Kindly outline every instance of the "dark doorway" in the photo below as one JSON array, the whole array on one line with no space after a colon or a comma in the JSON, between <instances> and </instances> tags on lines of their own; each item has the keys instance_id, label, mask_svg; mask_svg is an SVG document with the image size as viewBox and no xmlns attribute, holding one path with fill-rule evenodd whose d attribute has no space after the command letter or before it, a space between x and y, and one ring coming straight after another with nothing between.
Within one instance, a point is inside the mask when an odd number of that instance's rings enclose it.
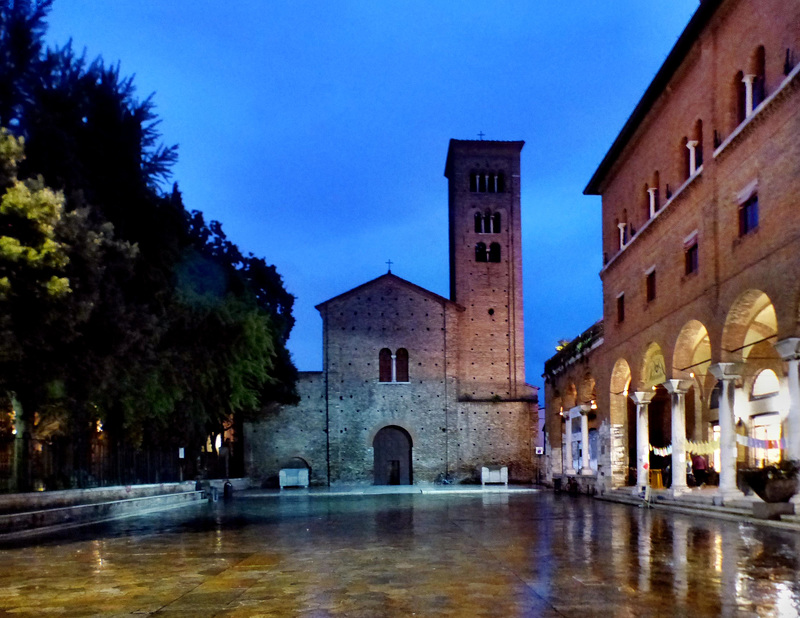
<instances>
[{"instance_id":1,"label":"dark doorway","mask_svg":"<svg viewBox=\"0 0 800 618\"><path fill-rule=\"evenodd\" d=\"M671 443L672 437L672 416L671 397L664 387L660 385L655 389L654 396L648 407L649 417L649 443L654 447L665 447ZM649 458L650 469L655 471L660 470L662 475L662 482L665 487L671 486L671 456L661 456L651 451Z\"/></svg>"},{"instance_id":2,"label":"dark doorway","mask_svg":"<svg viewBox=\"0 0 800 618\"><path fill-rule=\"evenodd\" d=\"M375 437L373 442L374 458L374 485L410 485L412 481L411 468L411 452L412 442L408 433L400 427L388 426L380 430Z\"/></svg>"},{"instance_id":3,"label":"dark doorway","mask_svg":"<svg viewBox=\"0 0 800 618\"><path fill-rule=\"evenodd\" d=\"M628 427L627 435L628 441L627 445L628 463L627 486L636 486L637 482L637 409L632 399L626 395L627 429Z\"/></svg>"}]
</instances>

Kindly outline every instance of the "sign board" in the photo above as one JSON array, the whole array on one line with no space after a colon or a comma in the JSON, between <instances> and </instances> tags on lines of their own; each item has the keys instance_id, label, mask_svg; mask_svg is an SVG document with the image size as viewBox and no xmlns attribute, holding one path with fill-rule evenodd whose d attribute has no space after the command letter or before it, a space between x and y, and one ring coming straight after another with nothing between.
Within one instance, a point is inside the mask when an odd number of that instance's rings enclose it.
<instances>
[{"instance_id":1,"label":"sign board","mask_svg":"<svg viewBox=\"0 0 800 618\"><path fill-rule=\"evenodd\" d=\"M183 459L185 458L185 454L184 447L179 447L178 452L179 450L179 455L178 453L179 459Z\"/></svg>"}]
</instances>

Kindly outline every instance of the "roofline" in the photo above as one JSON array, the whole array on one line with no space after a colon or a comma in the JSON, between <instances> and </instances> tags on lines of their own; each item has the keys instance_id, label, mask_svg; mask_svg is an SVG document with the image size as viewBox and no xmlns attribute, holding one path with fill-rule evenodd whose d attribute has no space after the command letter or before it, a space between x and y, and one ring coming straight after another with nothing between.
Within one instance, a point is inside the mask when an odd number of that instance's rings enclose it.
<instances>
[{"instance_id":1,"label":"roofline","mask_svg":"<svg viewBox=\"0 0 800 618\"><path fill-rule=\"evenodd\" d=\"M660 96L686 57L696 41L698 36L704 29L712 17L725 0L701 0L700 5L691 19L620 132L584 190L583 195L601 195L600 188L612 167L644 119Z\"/></svg>"},{"instance_id":2,"label":"roofline","mask_svg":"<svg viewBox=\"0 0 800 618\"><path fill-rule=\"evenodd\" d=\"M515 149L518 154L526 143L521 140L513 141L491 140L460 140L451 138L449 143L444 173L445 177L449 178L449 173L451 158L451 151L456 147L463 145L470 145L481 146L489 150L505 150L510 148Z\"/></svg>"},{"instance_id":3,"label":"roofline","mask_svg":"<svg viewBox=\"0 0 800 618\"><path fill-rule=\"evenodd\" d=\"M332 302L343 298L357 292L381 279L389 279L394 280L434 300L443 304L450 304L460 311L466 311L463 306L400 277L390 272L387 273L331 298L315 306L320 313L325 306Z\"/></svg>"}]
</instances>

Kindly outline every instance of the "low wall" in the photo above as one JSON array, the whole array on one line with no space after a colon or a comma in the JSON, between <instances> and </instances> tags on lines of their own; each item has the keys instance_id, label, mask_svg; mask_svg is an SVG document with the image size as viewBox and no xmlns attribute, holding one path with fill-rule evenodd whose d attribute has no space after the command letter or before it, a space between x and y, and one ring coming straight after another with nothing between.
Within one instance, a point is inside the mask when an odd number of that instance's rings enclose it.
<instances>
[{"instance_id":1,"label":"low wall","mask_svg":"<svg viewBox=\"0 0 800 618\"><path fill-rule=\"evenodd\" d=\"M88 489L64 490L40 492L31 492L0 495L0 513L13 513L67 507L77 505L84 505L160 495L195 491L195 481L185 481L187 482L138 485L101 487Z\"/></svg>"},{"instance_id":2,"label":"low wall","mask_svg":"<svg viewBox=\"0 0 800 618\"><path fill-rule=\"evenodd\" d=\"M98 522L133 515L174 508L200 502L203 498L203 491L188 491L89 504L76 505L25 512L0 515L0 535L7 538L33 535L54 529Z\"/></svg>"}]
</instances>

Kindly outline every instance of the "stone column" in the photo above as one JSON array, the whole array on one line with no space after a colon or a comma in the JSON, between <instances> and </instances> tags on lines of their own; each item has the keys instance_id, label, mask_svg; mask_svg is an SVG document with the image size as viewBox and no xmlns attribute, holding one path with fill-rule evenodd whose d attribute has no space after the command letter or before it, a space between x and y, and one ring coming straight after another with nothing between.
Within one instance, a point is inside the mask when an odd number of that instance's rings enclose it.
<instances>
[{"instance_id":1,"label":"stone column","mask_svg":"<svg viewBox=\"0 0 800 618\"><path fill-rule=\"evenodd\" d=\"M588 415L591 409L589 405L580 405L581 423L581 431L582 457L580 475L592 475L593 472L590 466L589 438Z\"/></svg>"},{"instance_id":2,"label":"stone column","mask_svg":"<svg viewBox=\"0 0 800 618\"><path fill-rule=\"evenodd\" d=\"M573 467L572 440L572 421L571 414L569 411L566 416L565 427L565 445L564 450L566 462L565 461L564 475L575 475L576 473Z\"/></svg>"},{"instance_id":3,"label":"stone column","mask_svg":"<svg viewBox=\"0 0 800 618\"><path fill-rule=\"evenodd\" d=\"M787 377L789 397L789 407L788 411L785 459L800 459L800 375L797 370L800 365L800 337L791 337L780 341L775 344L775 348L787 365L788 372Z\"/></svg>"},{"instance_id":4,"label":"stone column","mask_svg":"<svg viewBox=\"0 0 800 618\"><path fill-rule=\"evenodd\" d=\"M649 214L650 218L654 218L656 211L656 197L657 187L652 187L647 189L649 196Z\"/></svg>"},{"instance_id":5,"label":"stone column","mask_svg":"<svg viewBox=\"0 0 800 618\"><path fill-rule=\"evenodd\" d=\"M629 395L636 405L637 409L637 487L634 493L638 493L649 485L649 404L654 395L654 391L637 391Z\"/></svg>"},{"instance_id":6,"label":"stone column","mask_svg":"<svg viewBox=\"0 0 800 618\"><path fill-rule=\"evenodd\" d=\"M619 230L619 249L622 250L625 246L625 233L626 223L618 223L617 226Z\"/></svg>"},{"instance_id":7,"label":"stone column","mask_svg":"<svg viewBox=\"0 0 800 618\"><path fill-rule=\"evenodd\" d=\"M734 393L734 380L741 377L741 363L718 363L710 366L709 370L716 379L721 381L722 389L719 402L720 450L720 483L717 495L723 503L728 500L743 496L742 492L738 489L736 479L737 446L735 438Z\"/></svg>"},{"instance_id":8,"label":"stone column","mask_svg":"<svg viewBox=\"0 0 800 618\"><path fill-rule=\"evenodd\" d=\"M697 167L696 164L696 147L700 142L696 140L688 140L686 146L689 151L689 173L692 177L696 172Z\"/></svg>"},{"instance_id":9,"label":"stone column","mask_svg":"<svg viewBox=\"0 0 800 618\"><path fill-rule=\"evenodd\" d=\"M743 80L742 80L745 85L745 105L746 117L751 116L753 111L753 83L756 77L756 74L748 74L743 76Z\"/></svg>"},{"instance_id":10,"label":"stone column","mask_svg":"<svg viewBox=\"0 0 800 618\"><path fill-rule=\"evenodd\" d=\"M686 460L685 441L686 437L685 416L685 395L693 383L688 380L671 379L662 384L671 395L672 457L671 461L672 471L672 481L671 492L674 497L688 491L688 487L686 483Z\"/></svg>"}]
</instances>

